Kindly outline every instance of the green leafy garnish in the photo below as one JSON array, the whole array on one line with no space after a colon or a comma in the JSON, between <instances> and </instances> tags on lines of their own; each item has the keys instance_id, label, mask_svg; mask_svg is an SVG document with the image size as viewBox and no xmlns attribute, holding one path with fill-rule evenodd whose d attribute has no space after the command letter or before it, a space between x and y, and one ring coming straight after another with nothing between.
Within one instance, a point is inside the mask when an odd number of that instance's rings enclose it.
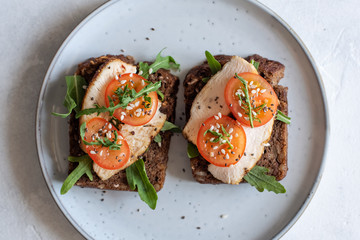
<instances>
[{"instance_id":1,"label":"green leafy garnish","mask_svg":"<svg viewBox=\"0 0 360 240\"><path fill-rule=\"evenodd\" d=\"M126 169L126 173L127 181L129 185L131 190L135 190L137 186L137 189L138 193L141 199L142 200L147 204L148 204L151 209L155 209L158 197L156 192L153 186L150 182L147 176L143 160L141 159L140 159L128 167Z\"/></svg>"},{"instance_id":2,"label":"green leafy garnish","mask_svg":"<svg viewBox=\"0 0 360 240\"><path fill-rule=\"evenodd\" d=\"M93 176L91 171L93 162L91 158L87 155L82 155L84 156L77 157L69 156L68 159L71 162L77 162L79 163L77 167L71 172L65 180L61 188L60 192L62 195L67 193L81 177L85 174L86 174L91 181L93 180Z\"/></svg>"},{"instance_id":3,"label":"green leafy garnish","mask_svg":"<svg viewBox=\"0 0 360 240\"><path fill-rule=\"evenodd\" d=\"M189 158L194 158L199 156L199 152L196 145L195 145L190 142L188 142L187 150L187 154Z\"/></svg>"},{"instance_id":4,"label":"green leafy garnish","mask_svg":"<svg viewBox=\"0 0 360 240\"><path fill-rule=\"evenodd\" d=\"M160 134L158 134L154 137L154 141L157 143L160 143L162 140L162 138Z\"/></svg>"},{"instance_id":5,"label":"green leafy garnish","mask_svg":"<svg viewBox=\"0 0 360 240\"><path fill-rule=\"evenodd\" d=\"M209 81L210 77L204 77L200 80L202 80L202 82L207 83Z\"/></svg>"},{"instance_id":6,"label":"green leafy garnish","mask_svg":"<svg viewBox=\"0 0 360 240\"><path fill-rule=\"evenodd\" d=\"M245 101L247 105L246 113L249 117L250 124L252 128L254 128L253 121L252 107L251 106L249 94L247 83L245 79L237 75L239 74L235 73L235 77L241 81L244 87L242 89L245 95ZM239 95L238 95L240 99L241 101L241 96Z\"/></svg>"},{"instance_id":7,"label":"green leafy garnish","mask_svg":"<svg viewBox=\"0 0 360 240\"><path fill-rule=\"evenodd\" d=\"M72 110L75 110L75 112L79 112L80 111L81 103L85 93L85 91L82 87L87 85L85 79L80 76L75 75L73 76L66 76L65 78L67 87L67 91L63 105L68 109L68 113L63 114L59 113L54 113L53 111L52 115L57 116L64 118L65 118L71 114Z\"/></svg>"},{"instance_id":8,"label":"green leafy garnish","mask_svg":"<svg viewBox=\"0 0 360 240\"><path fill-rule=\"evenodd\" d=\"M220 133L209 129L204 132L204 136L208 133L209 133L213 134L216 138L215 137L212 141L210 138L210 142L215 143L220 142L221 145L227 143L229 146L228 150L229 149L233 149L234 147L227 138L230 137L230 135L225 129L221 123L221 127L224 134L222 134Z\"/></svg>"},{"instance_id":9,"label":"green leafy garnish","mask_svg":"<svg viewBox=\"0 0 360 240\"><path fill-rule=\"evenodd\" d=\"M150 66L146 63L142 62L139 63L139 72L138 74L142 76L147 79L148 79L149 75L157 71L161 68L168 70L169 69L177 69L181 66L174 60L174 58L170 56L162 57L161 55L162 51L166 48L164 48L157 54L155 62L153 62Z\"/></svg>"},{"instance_id":10,"label":"green leafy garnish","mask_svg":"<svg viewBox=\"0 0 360 240\"><path fill-rule=\"evenodd\" d=\"M161 99L161 101L164 101L164 97L165 98L163 93L158 89L157 91L156 91L158 95Z\"/></svg>"},{"instance_id":11,"label":"green leafy garnish","mask_svg":"<svg viewBox=\"0 0 360 240\"><path fill-rule=\"evenodd\" d=\"M85 145L97 145L107 147L111 150L120 150L122 145L123 144L117 144L118 136L117 130L113 132L115 137L113 141L112 141L106 137L95 139L98 141L90 142L84 140L86 128L86 123L84 122L80 127L80 133L81 139Z\"/></svg>"},{"instance_id":12,"label":"green leafy garnish","mask_svg":"<svg viewBox=\"0 0 360 240\"><path fill-rule=\"evenodd\" d=\"M291 118L287 116L282 112L279 110L277 110L276 119L277 120L281 121L287 124L290 124L291 122Z\"/></svg>"},{"instance_id":13,"label":"green leafy garnish","mask_svg":"<svg viewBox=\"0 0 360 240\"><path fill-rule=\"evenodd\" d=\"M150 92L157 91L161 86L161 81L159 81L155 83L150 83L138 92L137 92L133 89L129 89L127 84L124 88L125 89L118 88L115 93L116 94L117 94L119 98L119 102L116 106L113 102L112 99L108 96L109 101L110 105L108 108L101 106L95 105L95 108L84 109L76 114L76 118L78 118L83 115L89 115L95 113L109 112L111 116L113 115L114 111L118 108L126 108L129 103L140 97L144 96L146 97ZM145 101L149 101L147 100L145 99Z\"/></svg>"},{"instance_id":14,"label":"green leafy garnish","mask_svg":"<svg viewBox=\"0 0 360 240\"><path fill-rule=\"evenodd\" d=\"M207 61L212 73L212 75L216 74L220 69L221 71L221 65L213 56L209 51L205 51L205 54Z\"/></svg>"},{"instance_id":15,"label":"green leafy garnish","mask_svg":"<svg viewBox=\"0 0 360 240\"><path fill-rule=\"evenodd\" d=\"M260 63L256 61L252 59L251 59L250 63L254 66L256 70L258 70L259 64Z\"/></svg>"},{"instance_id":16,"label":"green leafy garnish","mask_svg":"<svg viewBox=\"0 0 360 240\"><path fill-rule=\"evenodd\" d=\"M165 122L161 130L161 131L165 132L163 131L167 131L169 130L176 133L180 133L182 131L180 127L168 121L165 121Z\"/></svg>"},{"instance_id":17,"label":"green leafy garnish","mask_svg":"<svg viewBox=\"0 0 360 240\"><path fill-rule=\"evenodd\" d=\"M276 194L280 193L284 193L287 191L286 190L282 184L281 184L277 181L276 180L274 176L270 176L266 174L269 170L265 167L255 166L244 176L244 179L250 184L255 187L259 192L263 192L265 188L269 191L275 192Z\"/></svg>"}]
</instances>

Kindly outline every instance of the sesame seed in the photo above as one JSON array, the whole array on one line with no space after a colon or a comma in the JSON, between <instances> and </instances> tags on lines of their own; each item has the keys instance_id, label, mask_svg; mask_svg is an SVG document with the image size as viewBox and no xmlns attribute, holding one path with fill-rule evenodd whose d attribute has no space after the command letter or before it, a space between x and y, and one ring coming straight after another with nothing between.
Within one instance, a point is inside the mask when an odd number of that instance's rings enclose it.
<instances>
[{"instance_id":1,"label":"sesame seed","mask_svg":"<svg viewBox=\"0 0 360 240\"><path fill-rule=\"evenodd\" d=\"M234 135L230 135L229 140L232 140L233 136Z\"/></svg>"},{"instance_id":2,"label":"sesame seed","mask_svg":"<svg viewBox=\"0 0 360 240\"><path fill-rule=\"evenodd\" d=\"M251 93L254 94L256 93L256 90L252 90Z\"/></svg>"},{"instance_id":3,"label":"sesame seed","mask_svg":"<svg viewBox=\"0 0 360 240\"><path fill-rule=\"evenodd\" d=\"M135 116L138 117L140 117L141 113L142 112L135 112Z\"/></svg>"},{"instance_id":4,"label":"sesame seed","mask_svg":"<svg viewBox=\"0 0 360 240\"><path fill-rule=\"evenodd\" d=\"M144 74L143 73L143 71L141 70L137 73L140 75Z\"/></svg>"},{"instance_id":5,"label":"sesame seed","mask_svg":"<svg viewBox=\"0 0 360 240\"><path fill-rule=\"evenodd\" d=\"M151 67L149 70L149 74L150 74L154 71L153 70Z\"/></svg>"},{"instance_id":6,"label":"sesame seed","mask_svg":"<svg viewBox=\"0 0 360 240\"><path fill-rule=\"evenodd\" d=\"M145 85L145 81L143 79L142 81L142 85Z\"/></svg>"},{"instance_id":7,"label":"sesame seed","mask_svg":"<svg viewBox=\"0 0 360 240\"><path fill-rule=\"evenodd\" d=\"M252 113L255 117L257 115L256 112L252 111Z\"/></svg>"},{"instance_id":8,"label":"sesame seed","mask_svg":"<svg viewBox=\"0 0 360 240\"><path fill-rule=\"evenodd\" d=\"M223 149L221 149L221 153L224 154L225 154L225 150Z\"/></svg>"},{"instance_id":9,"label":"sesame seed","mask_svg":"<svg viewBox=\"0 0 360 240\"><path fill-rule=\"evenodd\" d=\"M220 128L220 126L217 122L216 124L216 127L219 128Z\"/></svg>"},{"instance_id":10,"label":"sesame seed","mask_svg":"<svg viewBox=\"0 0 360 240\"><path fill-rule=\"evenodd\" d=\"M218 146L216 146L213 148L214 150L218 149Z\"/></svg>"},{"instance_id":11,"label":"sesame seed","mask_svg":"<svg viewBox=\"0 0 360 240\"><path fill-rule=\"evenodd\" d=\"M232 128L229 129L229 134L231 134L232 133L234 129Z\"/></svg>"},{"instance_id":12,"label":"sesame seed","mask_svg":"<svg viewBox=\"0 0 360 240\"><path fill-rule=\"evenodd\" d=\"M241 117L242 117L242 115L239 111L238 113L238 116Z\"/></svg>"},{"instance_id":13,"label":"sesame seed","mask_svg":"<svg viewBox=\"0 0 360 240\"><path fill-rule=\"evenodd\" d=\"M130 106L127 106L126 109L127 110L131 110L134 109Z\"/></svg>"},{"instance_id":14,"label":"sesame seed","mask_svg":"<svg viewBox=\"0 0 360 240\"><path fill-rule=\"evenodd\" d=\"M214 136L213 138L210 139L211 142L215 140Z\"/></svg>"},{"instance_id":15,"label":"sesame seed","mask_svg":"<svg viewBox=\"0 0 360 240\"><path fill-rule=\"evenodd\" d=\"M229 107L232 107L234 105L230 104Z\"/></svg>"},{"instance_id":16,"label":"sesame seed","mask_svg":"<svg viewBox=\"0 0 360 240\"><path fill-rule=\"evenodd\" d=\"M256 91L259 92L260 90L260 88L257 88Z\"/></svg>"},{"instance_id":17,"label":"sesame seed","mask_svg":"<svg viewBox=\"0 0 360 240\"><path fill-rule=\"evenodd\" d=\"M219 120L219 117L216 115L213 117L217 120Z\"/></svg>"},{"instance_id":18,"label":"sesame seed","mask_svg":"<svg viewBox=\"0 0 360 240\"><path fill-rule=\"evenodd\" d=\"M263 89L259 92L263 93L266 92L266 89Z\"/></svg>"},{"instance_id":19,"label":"sesame seed","mask_svg":"<svg viewBox=\"0 0 360 240\"><path fill-rule=\"evenodd\" d=\"M229 159L230 158L228 154L226 154L225 158L226 156L226 159Z\"/></svg>"},{"instance_id":20,"label":"sesame seed","mask_svg":"<svg viewBox=\"0 0 360 240\"><path fill-rule=\"evenodd\" d=\"M252 81L248 84L251 85L253 84L253 81Z\"/></svg>"},{"instance_id":21,"label":"sesame seed","mask_svg":"<svg viewBox=\"0 0 360 240\"><path fill-rule=\"evenodd\" d=\"M214 152L210 152L210 157L214 157L215 156Z\"/></svg>"},{"instance_id":22,"label":"sesame seed","mask_svg":"<svg viewBox=\"0 0 360 240\"><path fill-rule=\"evenodd\" d=\"M233 151L231 151L231 154L235 154L235 152Z\"/></svg>"},{"instance_id":23,"label":"sesame seed","mask_svg":"<svg viewBox=\"0 0 360 240\"><path fill-rule=\"evenodd\" d=\"M214 127L215 126L211 125L210 130L213 131Z\"/></svg>"},{"instance_id":24,"label":"sesame seed","mask_svg":"<svg viewBox=\"0 0 360 240\"><path fill-rule=\"evenodd\" d=\"M124 115L121 115L120 120L123 121L124 119Z\"/></svg>"},{"instance_id":25,"label":"sesame seed","mask_svg":"<svg viewBox=\"0 0 360 240\"><path fill-rule=\"evenodd\" d=\"M241 106L242 105L242 101L238 100L239 105Z\"/></svg>"},{"instance_id":26,"label":"sesame seed","mask_svg":"<svg viewBox=\"0 0 360 240\"><path fill-rule=\"evenodd\" d=\"M222 140L221 142L222 144L226 143L226 140Z\"/></svg>"},{"instance_id":27,"label":"sesame seed","mask_svg":"<svg viewBox=\"0 0 360 240\"><path fill-rule=\"evenodd\" d=\"M262 145L266 147L271 145L269 144L271 143L266 143Z\"/></svg>"},{"instance_id":28,"label":"sesame seed","mask_svg":"<svg viewBox=\"0 0 360 240\"><path fill-rule=\"evenodd\" d=\"M100 156L102 156L103 150L100 151Z\"/></svg>"},{"instance_id":29,"label":"sesame seed","mask_svg":"<svg viewBox=\"0 0 360 240\"><path fill-rule=\"evenodd\" d=\"M91 149L90 154L96 154L96 152L92 150Z\"/></svg>"},{"instance_id":30,"label":"sesame seed","mask_svg":"<svg viewBox=\"0 0 360 240\"><path fill-rule=\"evenodd\" d=\"M219 118L222 118L222 114L219 112L218 114Z\"/></svg>"},{"instance_id":31,"label":"sesame seed","mask_svg":"<svg viewBox=\"0 0 360 240\"><path fill-rule=\"evenodd\" d=\"M131 74L128 76L133 77L133 73L129 73Z\"/></svg>"},{"instance_id":32,"label":"sesame seed","mask_svg":"<svg viewBox=\"0 0 360 240\"><path fill-rule=\"evenodd\" d=\"M127 81L128 80L124 80L120 81L121 84L125 84Z\"/></svg>"},{"instance_id":33,"label":"sesame seed","mask_svg":"<svg viewBox=\"0 0 360 240\"><path fill-rule=\"evenodd\" d=\"M140 104L139 100L137 103L136 101L135 105L134 103L135 107L138 107Z\"/></svg>"},{"instance_id":34,"label":"sesame seed","mask_svg":"<svg viewBox=\"0 0 360 240\"><path fill-rule=\"evenodd\" d=\"M122 113L120 114L125 116L127 114L124 112L120 112Z\"/></svg>"},{"instance_id":35,"label":"sesame seed","mask_svg":"<svg viewBox=\"0 0 360 240\"><path fill-rule=\"evenodd\" d=\"M83 89L87 89L87 86L85 85L82 86Z\"/></svg>"}]
</instances>

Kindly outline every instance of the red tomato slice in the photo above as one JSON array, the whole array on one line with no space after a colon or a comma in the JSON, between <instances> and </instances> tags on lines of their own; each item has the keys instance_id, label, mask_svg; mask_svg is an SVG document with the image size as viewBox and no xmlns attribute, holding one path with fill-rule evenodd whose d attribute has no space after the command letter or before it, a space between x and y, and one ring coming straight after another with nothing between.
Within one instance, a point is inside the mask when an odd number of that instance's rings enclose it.
<instances>
[{"instance_id":1,"label":"red tomato slice","mask_svg":"<svg viewBox=\"0 0 360 240\"><path fill-rule=\"evenodd\" d=\"M262 126L268 122L275 116L279 102L278 98L270 84L263 78L260 75L246 72L246 73L237 74L241 77L245 79L248 83L247 85L252 109L253 123L254 127ZM225 89L225 100L229 108L236 119L243 125L247 126L251 126L249 118L248 104L246 103L245 98L244 86L241 81L237 78L233 76L228 82ZM239 97L240 94L241 100Z\"/></svg>"},{"instance_id":2,"label":"red tomato slice","mask_svg":"<svg viewBox=\"0 0 360 240\"><path fill-rule=\"evenodd\" d=\"M158 104L158 97L156 92L152 92L147 95L151 98L151 104L148 100L147 102L144 97L140 97L130 103L125 109L121 108L115 109L114 116L122 122L134 126L138 126L143 125L149 122L154 116L156 112ZM133 89L138 92L145 87L149 83L146 83L147 80L139 75L131 73L132 74L123 74L117 79L112 80L109 84L106 89L105 96L106 107L110 107L108 96L112 99L115 105L119 103L118 97L114 92L119 88L124 89L127 84L129 89Z\"/></svg>"},{"instance_id":3,"label":"red tomato slice","mask_svg":"<svg viewBox=\"0 0 360 240\"><path fill-rule=\"evenodd\" d=\"M245 150L246 144L246 137L245 132L242 127L238 122L231 118L227 116L222 116L221 114L210 117L202 124L198 133L197 140L197 146L200 154L209 162L217 166L222 167L227 167L238 162L242 156ZM220 133L224 137L218 137ZM216 131L212 133L207 130Z\"/></svg>"},{"instance_id":4,"label":"red tomato slice","mask_svg":"<svg viewBox=\"0 0 360 240\"><path fill-rule=\"evenodd\" d=\"M126 140L123 137L111 123L102 118L94 118L89 121L86 124L84 140L88 142L98 142L98 139L104 139L105 136L111 141L115 141L115 131L118 135L117 144L121 144L120 150L112 150L108 147L104 147L103 145L85 145L86 150L91 159L102 168L112 170L119 169L125 165L129 161L130 155L130 150Z\"/></svg>"}]
</instances>

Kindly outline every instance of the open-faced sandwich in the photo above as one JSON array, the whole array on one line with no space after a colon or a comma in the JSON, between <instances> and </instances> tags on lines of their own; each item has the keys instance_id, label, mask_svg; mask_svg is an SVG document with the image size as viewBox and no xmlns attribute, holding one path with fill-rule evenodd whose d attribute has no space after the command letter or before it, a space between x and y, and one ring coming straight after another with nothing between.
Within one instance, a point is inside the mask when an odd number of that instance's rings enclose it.
<instances>
[{"instance_id":1,"label":"open-faced sandwich","mask_svg":"<svg viewBox=\"0 0 360 240\"><path fill-rule=\"evenodd\" d=\"M184 83L184 89L187 124L183 130L183 134L188 141L188 154L191 159L191 165L194 178L199 182L215 184L220 183L237 184L245 180L262 192L265 189L279 193L284 193L285 189L277 180L283 179L287 172L287 123L291 122L287 115L287 88L277 84L284 75L284 67L281 63L264 58L258 55L249 56L245 59L237 56L219 55L214 57L206 51L207 60L202 64L191 69L186 76Z\"/></svg>"},{"instance_id":2,"label":"open-faced sandwich","mask_svg":"<svg viewBox=\"0 0 360 240\"><path fill-rule=\"evenodd\" d=\"M173 123L175 118L176 94L178 90L179 78L170 73L169 68L178 69L179 66L171 56L162 57L160 52L153 63L141 62L136 65L133 57L121 55L108 55L90 59L78 65L75 75L66 77L67 87L67 93L64 104L68 109L68 114L53 114L62 117L70 115L69 128L70 149L69 166L69 175L62 186L61 194L65 194L74 184L83 187L92 187L101 189L122 190L138 190L141 199L154 209L156 205L157 196L156 192L163 187L167 165L170 140L173 131L180 130Z\"/></svg>"}]
</instances>

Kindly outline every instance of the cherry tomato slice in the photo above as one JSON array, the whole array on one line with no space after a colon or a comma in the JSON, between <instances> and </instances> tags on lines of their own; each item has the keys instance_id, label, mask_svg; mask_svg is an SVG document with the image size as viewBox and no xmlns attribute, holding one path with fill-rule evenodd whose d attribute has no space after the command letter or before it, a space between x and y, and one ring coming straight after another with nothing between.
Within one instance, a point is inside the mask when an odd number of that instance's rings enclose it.
<instances>
[{"instance_id":1,"label":"cherry tomato slice","mask_svg":"<svg viewBox=\"0 0 360 240\"><path fill-rule=\"evenodd\" d=\"M115 109L114 116L122 122L134 126L138 126L143 125L149 122L154 116L156 112L158 104L158 97L156 92L152 92L147 95L151 98L151 102L147 99L146 101L144 97L140 97L130 103L125 109L121 108ZM118 88L124 89L127 84L128 89L133 89L138 92L145 87L149 83L146 83L147 80L139 75L132 73L128 74L123 74L117 79L112 80L108 85L105 92L105 99L106 107L110 107L108 96L111 98L115 105L119 103L119 99L115 92Z\"/></svg>"},{"instance_id":2,"label":"cherry tomato slice","mask_svg":"<svg viewBox=\"0 0 360 240\"><path fill-rule=\"evenodd\" d=\"M246 144L246 137L245 132L242 127L238 122L231 118L227 116L222 116L221 114L210 117L206 120L202 125L199 130L197 138L197 146L200 154L209 162L217 166L222 167L227 167L238 162L242 156L245 150Z\"/></svg>"},{"instance_id":3,"label":"cherry tomato slice","mask_svg":"<svg viewBox=\"0 0 360 240\"><path fill-rule=\"evenodd\" d=\"M270 84L263 78L260 75L246 72L246 73L237 74L241 77L247 81L247 85L251 104L253 120L253 126L256 127L262 126L268 122L275 116L279 102L278 98ZM236 119L243 125L247 126L251 126L249 118L249 109L245 99L244 85L242 83L238 78L234 77L229 80L225 88L225 100L230 110Z\"/></svg>"},{"instance_id":4,"label":"cherry tomato slice","mask_svg":"<svg viewBox=\"0 0 360 240\"><path fill-rule=\"evenodd\" d=\"M119 169L125 165L129 161L130 155L130 150L126 140L123 137L111 123L102 118L94 118L89 121L86 124L84 140L88 142L98 142L99 139L103 139L106 137L111 141L115 141L115 131L118 135L117 144L121 144L120 150L112 150L108 147L101 145L85 145L86 151L92 160L102 168L110 170Z\"/></svg>"}]
</instances>

